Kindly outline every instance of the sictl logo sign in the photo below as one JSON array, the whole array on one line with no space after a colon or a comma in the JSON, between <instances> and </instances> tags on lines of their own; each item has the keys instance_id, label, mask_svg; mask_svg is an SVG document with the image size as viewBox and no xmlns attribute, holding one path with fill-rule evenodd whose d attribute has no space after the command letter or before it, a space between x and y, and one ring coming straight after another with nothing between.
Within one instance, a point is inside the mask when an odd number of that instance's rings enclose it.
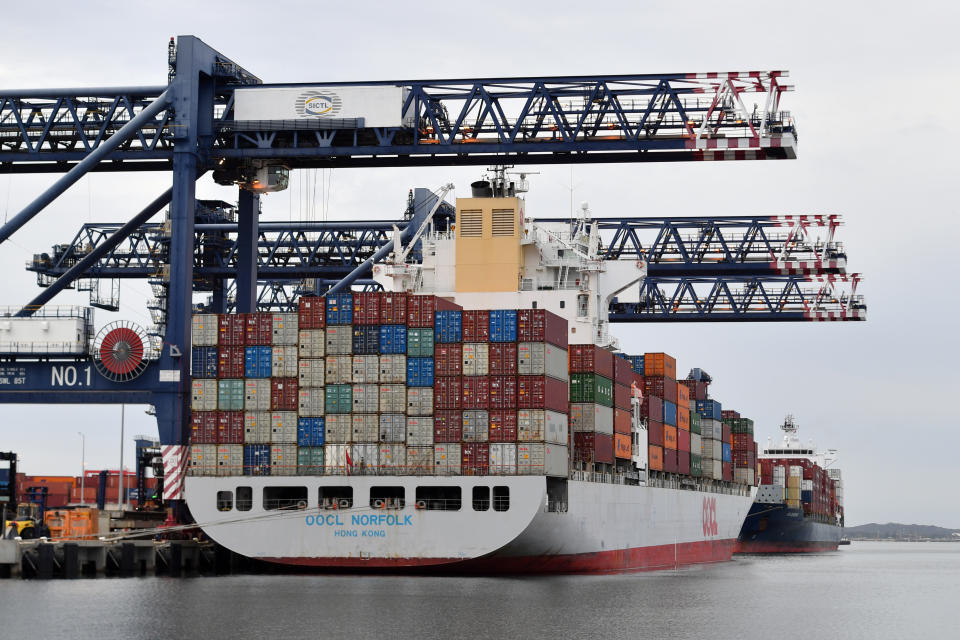
<instances>
[{"instance_id":1,"label":"sictl logo sign","mask_svg":"<svg viewBox=\"0 0 960 640\"><path fill-rule=\"evenodd\" d=\"M342 99L337 95L333 93L322 93L311 91L306 91L297 98L295 109L298 117L333 117L340 113L342 106Z\"/></svg>"},{"instance_id":2,"label":"sictl logo sign","mask_svg":"<svg viewBox=\"0 0 960 640\"><path fill-rule=\"evenodd\" d=\"M715 497L704 497L702 507L702 527L704 536L714 536L718 535L717 511Z\"/></svg>"}]
</instances>

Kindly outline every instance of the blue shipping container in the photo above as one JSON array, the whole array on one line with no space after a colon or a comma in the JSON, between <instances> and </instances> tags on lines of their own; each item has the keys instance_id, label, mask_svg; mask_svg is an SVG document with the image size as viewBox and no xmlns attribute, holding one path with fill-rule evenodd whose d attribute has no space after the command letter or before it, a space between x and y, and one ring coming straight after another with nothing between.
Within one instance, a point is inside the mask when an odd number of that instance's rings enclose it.
<instances>
[{"instance_id":1,"label":"blue shipping container","mask_svg":"<svg viewBox=\"0 0 960 640\"><path fill-rule=\"evenodd\" d=\"M517 315L516 310L490 310L489 316L490 342L516 342L517 338Z\"/></svg>"},{"instance_id":2,"label":"blue shipping container","mask_svg":"<svg viewBox=\"0 0 960 640\"><path fill-rule=\"evenodd\" d=\"M325 417L300 417L298 420L298 446L305 447L318 447L324 445L325 437Z\"/></svg>"},{"instance_id":3,"label":"blue shipping container","mask_svg":"<svg viewBox=\"0 0 960 640\"><path fill-rule=\"evenodd\" d=\"M270 469L271 449L270 445L256 444L258 445L244 445L244 475L270 475Z\"/></svg>"},{"instance_id":4,"label":"blue shipping container","mask_svg":"<svg viewBox=\"0 0 960 640\"><path fill-rule=\"evenodd\" d=\"M326 324L341 325L348 325L352 324L353 302L352 294L342 294L328 295L326 298Z\"/></svg>"},{"instance_id":5,"label":"blue shipping container","mask_svg":"<svg viewBox=\"0 0 960 640\"><path fill-rule=\"evenodd\" d=\"M437 311L435 314L435 323L434 330L436 343L454 343L462 341L462 313L459 311Z\"/></svg>"},{"instance_id":6,"label":"blue shipping container","mask_svg":"<svg viewBox=\"0 0 960 640\"><path fill-rule=\"evenodd\" d=\"M640 375L644 375L644 355L623 355L622 357L628 361L631 365L633 372Z\"/></svg>"},{"instance_id":7,"label":"blue shipping container","mask_svg":"<svg viewBox=\"0 0 960 640\"><path fill-rule=\"evenodd\" d=\"M217 347L209 346L202 346L200 347L193 347L192 351L191 370L191 378L216 378L218 373L218 351Z\"/></svg>"},{"instance_id":8,"label":"blue shipping container","mask_svg":"<svg viewBox=\"0 0 960 640\"><path fill-rule=\"evenodd\" d=\"M813 494L812 490L801 490L801 502L806 503L811 503L812 501Z\"/></svg>"},{"instance_id":9,"label":"blue shipping container","mask_svg":"<svg viewBox=\"0 0 960 640\"><path fill-rule=\"evenodd\" d=\"M407 366L406 385L409 387L432 387L434 384L434 358L430 357L407 357Z\"/></svg>"},{"instance_id":10,"label":"blue shipping container","mask_svg":"<svg viewBox=\"0 0 960 640\"><path fill-rule=\"evenodd\" d=\"M377 325L358 325L353 328L352 350L354 355L377 355L380 351L380 327Z\"/></svg>"},{"instance_id":11,"label":"blue shipping container","mask_svg":"<svg viewBox=\"0 0 960 640\"><path fill-rule=\"evenodd\" d=\"M732 451L730 443L722 443L722 461L726 463L732 462Z\"/></svg>"},{"instance_id":12,"label":"blue shipping container","mask_svg":"<svg viewBox=\"0 0 960 640\"><path fill-rule=\"evenodd\" d=\"M244 377L249 378L270 378L272 373L272 348L268 346L253 346L245 348L244 369Z\"/></svg>"},{"instance_id":13,"label":"blue shipping container","mask_svg":"<svg viewBox=\"0 0 960 640\"><path fill-rule=\"evenodd\" d=\"M663 403L663 423L672 426L677 426L677 405L672 402L664 400Z\"/></svg>"},{"instance_id":14,"label":"blue shipping container","mask_svg":"<svg viewBox=\"0 0 960 640\"><path fill-rule=\"evenodd\" d=\"M721 403L715 400L696 400L696 409L698 414L705 418L717 420L722 420L722 415L721 414L722 410Z\"/></svg>"},{"instance_id":15,"label":"blue shipping container","mask_svg":"<svg viewBox=\"0 0 960 640\"><path fill-rule=\"evenodd\" d=\"M405 325L383 325L379 327L380 331L379 336L379 345L380 353L385 354L406 354L406 347L407 333Z\"/></svg>"}]
</instances>

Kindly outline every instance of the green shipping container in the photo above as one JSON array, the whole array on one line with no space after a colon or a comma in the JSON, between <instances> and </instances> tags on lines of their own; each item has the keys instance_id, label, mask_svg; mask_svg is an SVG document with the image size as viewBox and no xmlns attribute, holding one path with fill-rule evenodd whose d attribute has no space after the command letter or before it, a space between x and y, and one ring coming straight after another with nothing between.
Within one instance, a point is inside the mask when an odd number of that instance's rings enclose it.
<instances>
[{"instance_id":1,"label":"green shipping container","mask_svg":"<svg viewBox=\"0 0 960 640\"><path fill-rule=\"evenodd\" d=\"M218 381L218 409L222 411L242 411L244 408L244 380L238 379L222 379Z\"/></svg>"},{"instance_id":2,"label":"green shipping container","mask_svg":"<svg viewBox=\"0 0 960 640\"><path fill-rule=\"evenodd\" d=\"M322 475L324 472L324 447L298 447L297 458L297 470L299 475Z\"/></svg>"},{"instance_id":3,"label":"green shipping container","mask_svg":"<svg viewBox=\"0 0 960 640\"><path fill-rule=\"evenodd\" d=\"M690 456L690 475L693 477L702 477L702 460L700 455L692 454Z\"/></svg>"},{"instance_id":4,"label":"green shipping container","mask_svg":"<svg viewBox=\"0 0 960 640\"><path fill-rule=\"evenodd\" d=\"M409 328L407 331L407 355L411 357L434 357L434 330L431 328Z\"/></svg>"},{"instance_id":5,"label":"green shipping container","mask_svg":"<svg viewBox=\"0 0 960 640\"><path fill-rule=\"evenodd\" d=\"M690 431L696 434L701 435L701 418L700 414L693 410L690 414Z\"/></svg>"},{"instance_id":6,"label":"green shipping container","mask_svg":"<svg viewBox=\"0 0 960 640\"><path fill-rule=\"evenodd\" d=\"M723 419L723 422L731 427L731 432L737 434L745 434L754 435L754 421L750 418L729 418Z\"/></svg>"},{"instance_id":7,"label":"green shipping container","mask_svg":"<svg viewBox=\"0 0 960 640\"><path fill-rule=\"evenodd\" d=\"M609 407L613 407L613 385L612 380L593 373L572 373L570 377L569 390L570 403L596 403Z\"/></svg>"},{"instance_id":8,"label":"green shipping container","mask_svg":"<svg viewBox=\"0 0 960 640\"><path fill-rule=\"evenodd\" d=\"M339 384L337 385L329 385L326 387L325 404L325 413L330 414L347 414L351 412L352 404L352 386L345 384Z\"/></svg>"}]
</instances>

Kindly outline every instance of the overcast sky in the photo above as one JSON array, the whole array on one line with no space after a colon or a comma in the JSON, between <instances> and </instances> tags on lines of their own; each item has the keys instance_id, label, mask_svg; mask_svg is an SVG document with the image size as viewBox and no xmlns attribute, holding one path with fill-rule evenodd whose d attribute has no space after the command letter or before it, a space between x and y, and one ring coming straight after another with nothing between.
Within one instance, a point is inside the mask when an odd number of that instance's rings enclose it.
<instances>
[{"instance_id":1,"label":"overcast sky","mask_svg":"<svg viewBox=\"0 0 960 640\"><path fill-rule=\"evenodd\" d=\"M575 166L575 202L587 201L596 216L639 215L842 214L849 270L866 274L867 323L620 325L615 329L627 352L666 351L676 356L680 373L697 365L714 376L713 396L755 420L762 445L789 411L797 417L803 438L840 451L849 524L896 521L960 527L956 485L960 445L952 394L957 390L958 297L950 277L956 272L958 156L957 152L960 55L955 32L960 16L956 4L926 2L881 6L876 3L575 3L412 3L170 2L147 9L112 2L54 3L57 20L9 25L0 44L0 88L164 84L166 77L166 45L171 35L194 34L269 83L537 75L689 72L788 69L796 90L782 100L799 122L799 160L783 162L684 163ZM24 261L56 243L69 241L82 222L124 221L171 184L169 174L96 174L82 180L0 248L0 305L22 304L38 292L33 275L23 270ZM325 205L328 219L398 218L409 188L454 182L463 197L480 168L439 168L297 172L290 190L264 198L265 220L323 216ZM86 433L88 469L118 466L120 406L18 406L0 406L0 449L20 452L28 474L78 474L80 431ZM534 217L564 215L569 209L570 168L534 166L526 212ZM57 176L0 176L0 215L11 218ZM148 326L147 286L123 282L120 314L97 311L97 326L123 317ZM156 424L140 407L127 407L127 433L156 434ZM237 198L207 177L198 183L198 197ZM57 304L86 304L86 295L65 291ZM127 442L125 463L132 467L133 444Z\"/></svg>"}]
</instances>

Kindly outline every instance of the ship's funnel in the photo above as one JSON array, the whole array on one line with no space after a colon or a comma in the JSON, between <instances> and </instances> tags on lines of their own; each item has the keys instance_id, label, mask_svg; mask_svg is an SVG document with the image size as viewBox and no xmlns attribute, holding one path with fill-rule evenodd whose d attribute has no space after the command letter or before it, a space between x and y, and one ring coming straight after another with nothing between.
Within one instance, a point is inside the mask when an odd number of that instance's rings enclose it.
<instances>
[{"instance_id":1,"label":"ship's funnel","mask_svg":"<svg viewBox=\"0 0 960 640\"><path fill-rule=\"evenodd\" d=\"M486 180L481 180L471 183L472 197L477 198L489 198L493 197L493 189L490 182Z\"/></svg>"}]
</instances>

